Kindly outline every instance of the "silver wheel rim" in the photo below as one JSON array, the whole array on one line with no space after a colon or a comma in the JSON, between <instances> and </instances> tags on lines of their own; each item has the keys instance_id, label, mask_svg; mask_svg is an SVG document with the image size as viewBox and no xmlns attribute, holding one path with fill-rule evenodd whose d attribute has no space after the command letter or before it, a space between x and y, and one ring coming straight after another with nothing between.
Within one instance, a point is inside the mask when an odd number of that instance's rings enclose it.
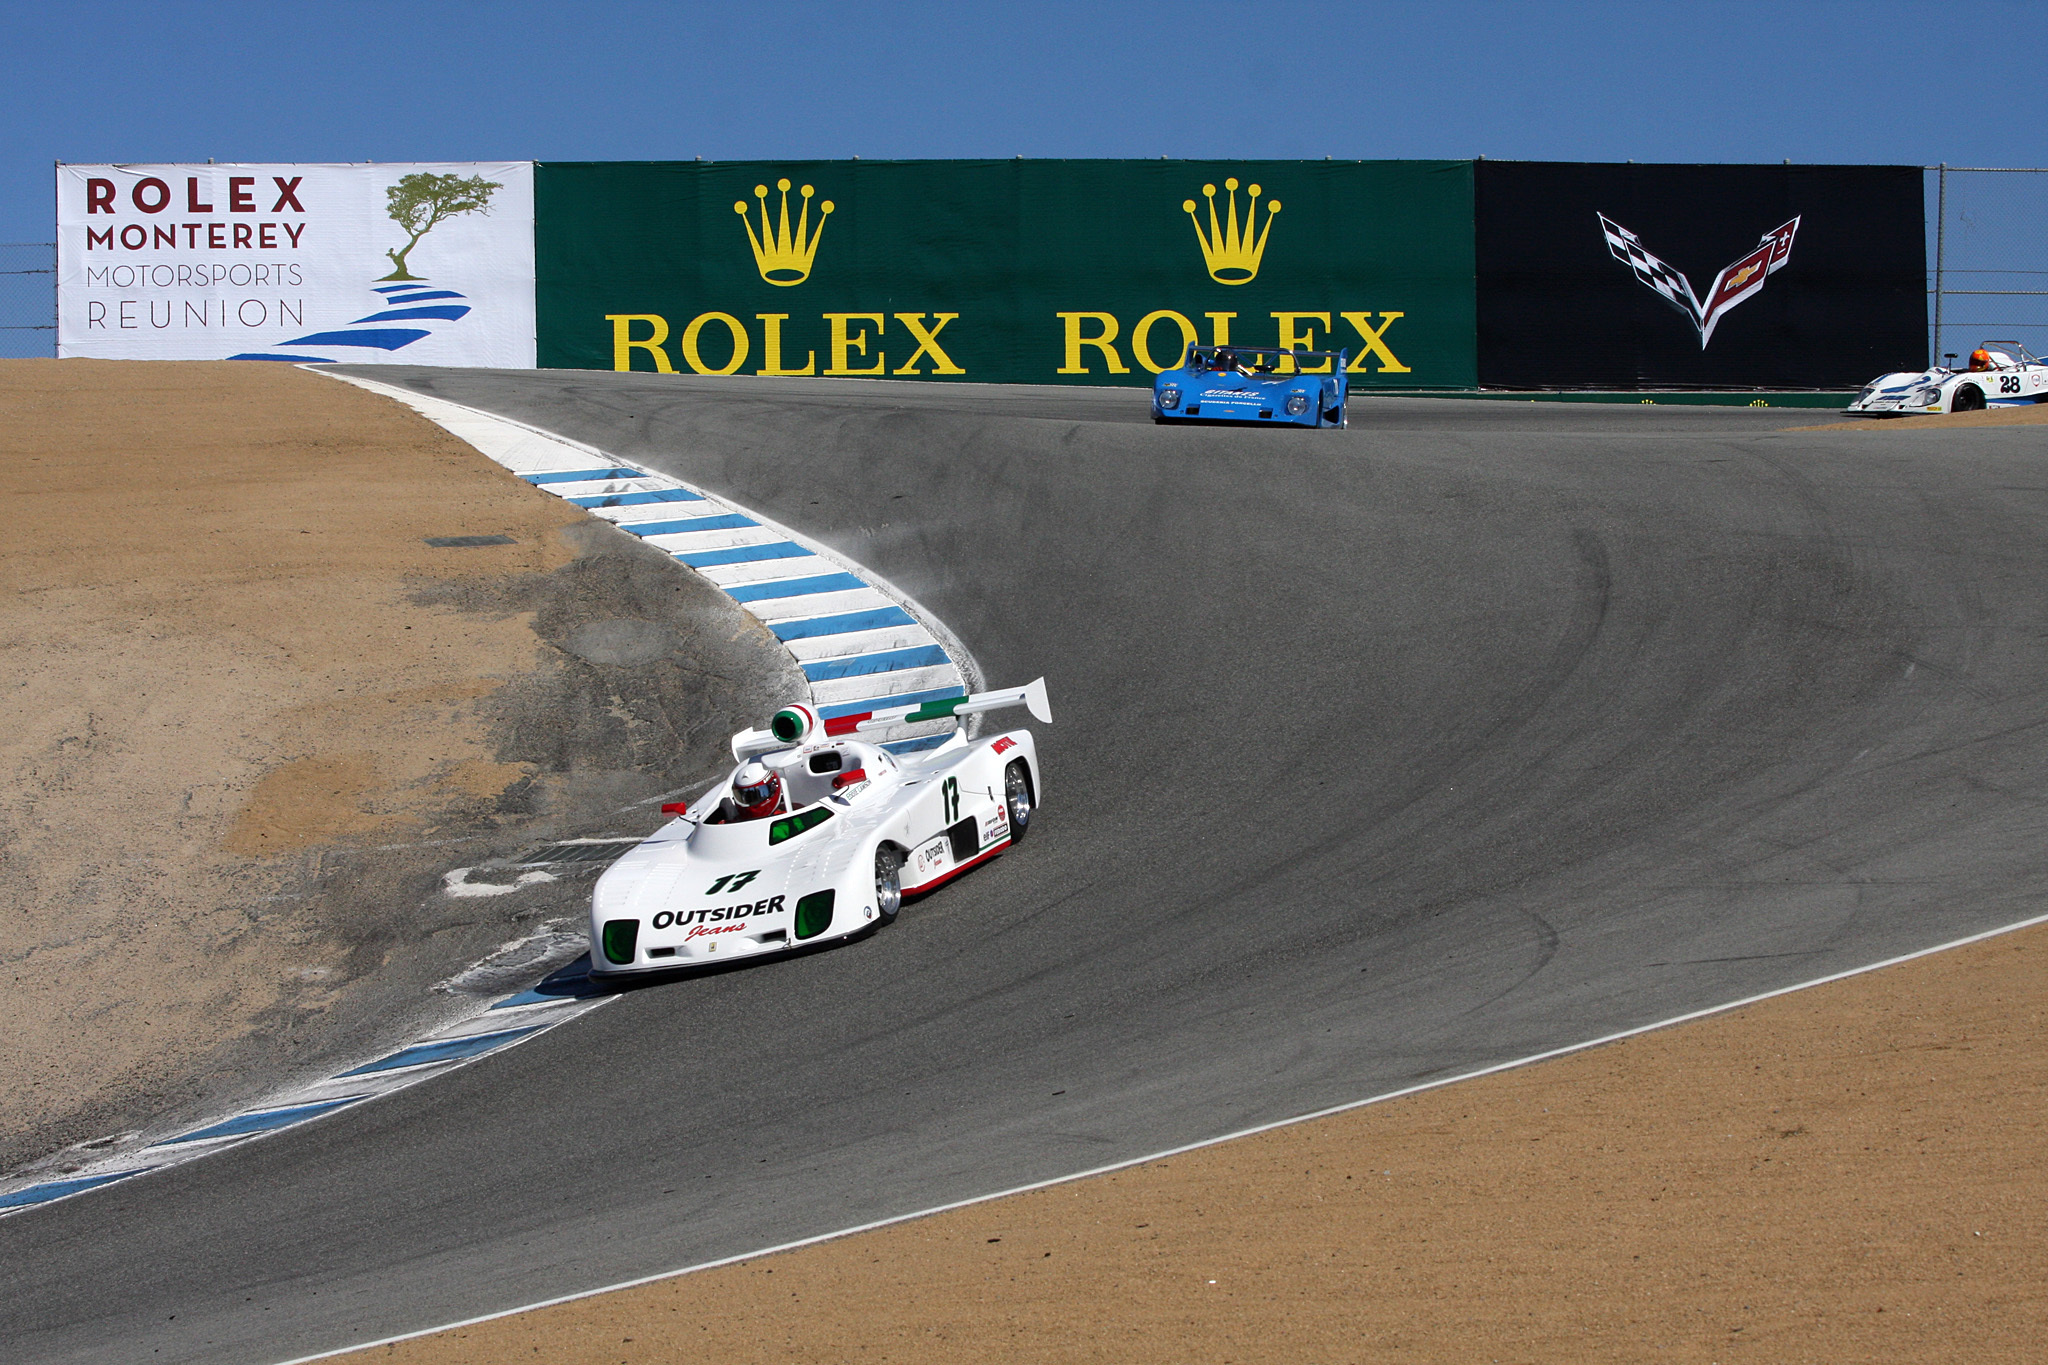
<instances>
[{"instance_id":1,"label":"silver wheel rim","mask_svg":"<svg viewBox=\"0 0 2048 1365\"><path fill-rule=\"evenodd\" d=\"M892 856L886 852L878 855L876 870L876 892L878 913L885 917L895 914L900 907L901 895L900 867Z\"/></svg>"},{"instance_id":2,"label":"silver wheel rim","mask_svg":"<svg viewBox=\"0 0 2048 1365\"><path fill-rule=\"evenodd\" d=\"M1006 791L1011 822L1014 827L1021 828L1027 825L1032 813L1032 805L1027 782L1022 771L1013 769L1006 776Z\"/></svg>"}]
</instances>

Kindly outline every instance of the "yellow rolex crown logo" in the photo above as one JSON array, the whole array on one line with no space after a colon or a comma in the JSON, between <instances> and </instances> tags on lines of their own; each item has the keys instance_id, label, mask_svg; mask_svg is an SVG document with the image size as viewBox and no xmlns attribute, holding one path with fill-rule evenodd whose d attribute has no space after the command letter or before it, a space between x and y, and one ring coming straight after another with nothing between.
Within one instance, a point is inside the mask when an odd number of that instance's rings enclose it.
<instances>
[{"instance_id":1,"label":"yellow rolex crown logo","mask_svg":"<svg viewBox=\"0 0 2048 1365\"><path fill-rule=\"evenodd\" d=\"M1230 178L1223 183L1228 193L1227 217L1219 224L1213 184L1205 184L1202 191L1208 203L1208 230L1205 235L1194 199L1184 200L1183 208L1193 222L1209 274L1216 282L1227 285L1249 284L1257 275L1274 216L1283 206L1276 200L1269 201L1263 228L1257 222L1258 199L1263 190L1255 183L1248 186L1249 203L1241 231L1237 203L1238 180Z\"/></svg>"},{"instance_id":2,"label":"yellow rolex crown logo","mask_svg":"<svg viewBox=\"0 0 2048 1365\"><path fill-rule=\"evenodd\" d=\"M802 185L800 191L802 202L793 236L787 202L791 183L787 178L776 181L780 195L779 218L771 228L767 202L768 186L758 184L753 191L760 208L760 230L757 236L753 223L747 218L748 206L743 200L734 203L734 212L740 216L751 243L758 270L764 282L785 287L797 285L808 277L826 219L835 210L832 200L820 202L820 220L814 232L809 230L810 202L815 192L811 185Z\"/></svg>"}]
</instances>

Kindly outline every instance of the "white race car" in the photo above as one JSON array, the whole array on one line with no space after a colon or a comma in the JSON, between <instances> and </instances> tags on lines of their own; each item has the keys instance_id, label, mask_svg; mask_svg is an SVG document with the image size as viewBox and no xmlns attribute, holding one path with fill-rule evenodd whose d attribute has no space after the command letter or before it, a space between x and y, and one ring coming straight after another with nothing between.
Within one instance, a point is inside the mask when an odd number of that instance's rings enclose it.
<instances>
[{"instance_id":1,"label":"white race car","mask_svg":"<svg viewBox=\"0 0 2048 1365\"><path fill-rule=\"evenodd\" d=\"M1041 789L1033 737L1024 729L970 740L958 729L935 749L903 757L856 737L858 733L1022 705L1041 723L1052 720L1043 678L1027 686L830 719L801 704L779 710L767 730L739 732L730 745L740 768L694 802L662 807L676 818L626 853L601 875L593 894L589 932L593 973L607 976L724 962L848 937L893 921L905 896L927 891L1021 841L1029 828ZM730 796L735 778L756 760L777 777L782 794L773 814L747 819Z\"/></svg>"},{"instance_id":2,"label":"white race car","mask_svg":"<svg viewBox=\"0 0 2048 1365\"><path fill-rule=\"evenodd\" d=\"M1958 371L1934 367L1922 372L1898 372L1882 376L1865 387L1845 411L1850 414L1874 416L1929 415L1980 410L1992 405L2048 401L2048 367L2018 342L1992 340L1978 348L1987 356L1988 368Z\"/></svg>"}]
</instances>

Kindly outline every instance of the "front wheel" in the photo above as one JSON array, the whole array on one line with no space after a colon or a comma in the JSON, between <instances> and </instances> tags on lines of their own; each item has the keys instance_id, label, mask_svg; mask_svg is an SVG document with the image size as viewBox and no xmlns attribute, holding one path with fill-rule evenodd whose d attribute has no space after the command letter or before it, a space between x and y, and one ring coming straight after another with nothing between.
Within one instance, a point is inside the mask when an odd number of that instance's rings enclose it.
<instances>
[{"instance_id":1,"label":"front wheel","mask_svg":"<svg viewBox=\"0 0 2048 1365\"><path fill-rule=\"evenodd\" d=\"M1035 808L1031 779L1023 760L1014 760L1005 769L1005 804L1010 826L1010 839L1012 843L1020 843L1027 833Z\"/></svg>"},{"instance_id":2,"label":"front wheel","mask_svg":"<svg viewBox=\"0 0 2048 1365\"><path fill-rule=\"evenodd\" d=\"M1987 406L1984 392L1975 385L1967 384L1958 387L1953 396L1950 407L1951 413L1984 410Z\"/></svg>"},{"instance_id":3,"label":"front wheel","mask_svg":"<svg viewBox=\"0 0 2048 1365\"><path fill-rule=\"evenodd\" d=\"M902 903L901 870L903 857L895 848L885 846L877 850L875 865L875 889L877 914L880 923L886 925L896 918Z\"/></svg>"}]
</instances>

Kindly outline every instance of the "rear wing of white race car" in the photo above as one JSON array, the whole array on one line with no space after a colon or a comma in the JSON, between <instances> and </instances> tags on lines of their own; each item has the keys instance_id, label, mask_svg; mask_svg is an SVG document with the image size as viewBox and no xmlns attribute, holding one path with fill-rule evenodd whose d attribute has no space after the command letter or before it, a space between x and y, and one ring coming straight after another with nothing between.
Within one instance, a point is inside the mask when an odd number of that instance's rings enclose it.
<instances>
[{"instance_id":1,"label":"rear wing of white race car","mask_svg":"<svg viewBox=\"0 0 2048 1365\"><path fill-rule=\"evenodd\" d=\"M1021 705L1027 708L1031 716L1042 723L1052 723L1045 681L1042 677L1021 688L1004 689L822 719L812 707L801 704L789 706L778 712L766 730L743 730L732 737L731 750L736 760L801 744L815 736L835 737L902 725L959 717Z\"/></svg>"}]
</instances>

